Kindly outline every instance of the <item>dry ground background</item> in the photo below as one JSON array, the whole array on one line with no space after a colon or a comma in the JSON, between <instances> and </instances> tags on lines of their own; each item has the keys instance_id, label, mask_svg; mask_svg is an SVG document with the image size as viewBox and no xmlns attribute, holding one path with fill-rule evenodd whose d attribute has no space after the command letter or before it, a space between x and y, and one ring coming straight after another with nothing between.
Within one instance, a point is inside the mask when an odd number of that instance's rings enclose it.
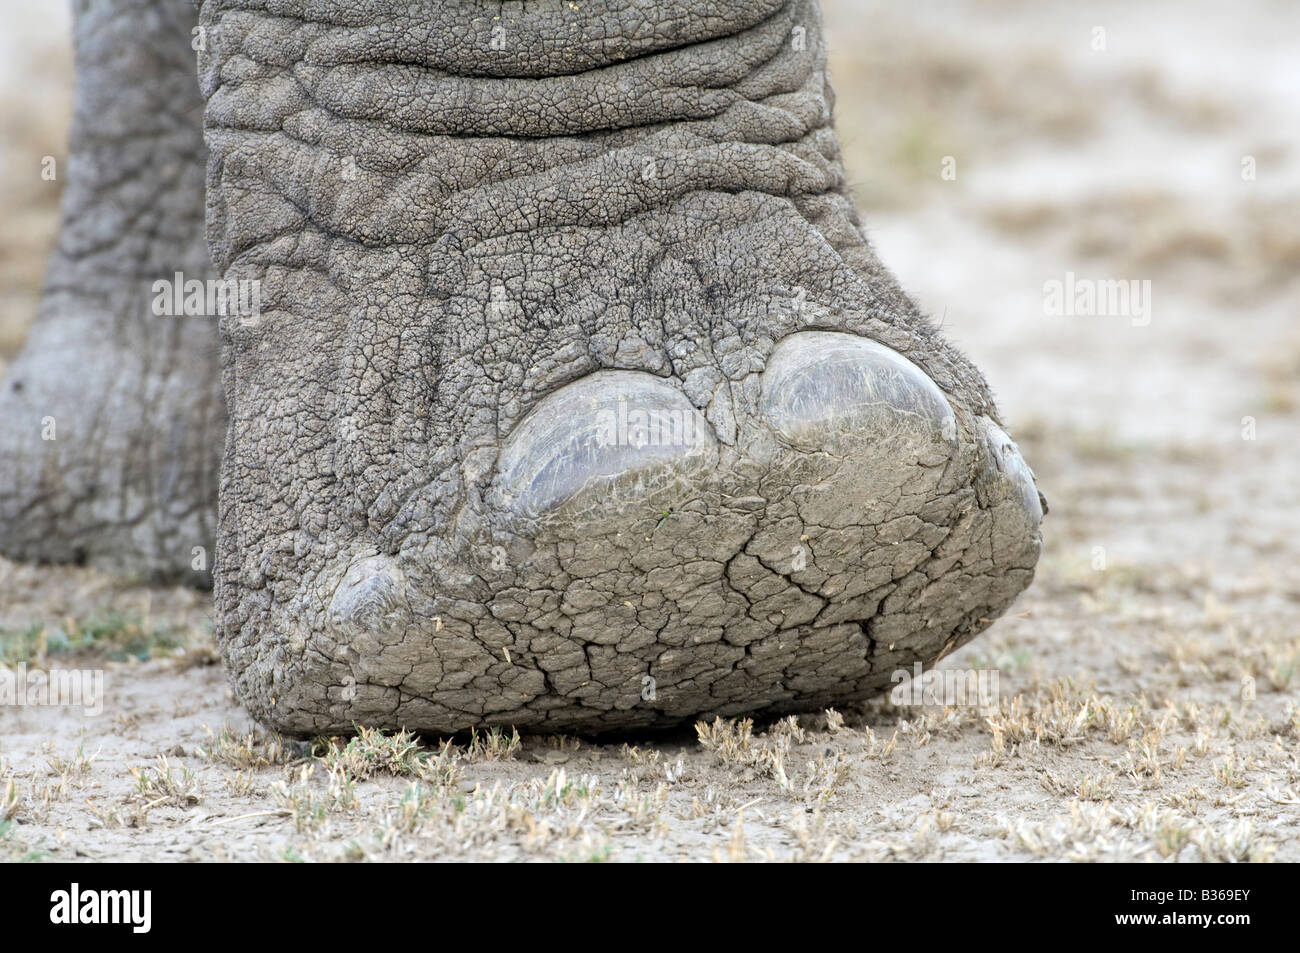
<instances>
[{"instance_id":1,"label":"dry ground background","mask_svg":"<svg viewBox=\"0 0 1300 953\"><path fill-rule=\"evenodd\" d=\"M1300 14L1290 0L1071 3L1018 0L897 3L825 0L842 138L858 196L884 260L986 372L1052 506L1037 580L1005 619L943 666L1000 670L998 708L895 708L887 702L765 725L720 724L680 735L601 745L570 738L481 737L452 744L377 736L297 745L264 735L233 703L212 654L209 599L189 590L152 588L92 572L0 563L0 661L106 669L107 711L95 719L67 710L0 710L0 859L551 859L1300 860L1300 321ZM41 0L12 0L0 49L3 143L0 154L0 367L17 352L37 302L43 258L55 236L58 184L40 181L40 156L62 156L71 85L65 9ZM1043 283L1066 275L1151 281L1150 324L1123 316L1063 317L1045 314ZM940 177L944 156L956 159L956 180ZM1242 177L1245 156L1255 159L1255 180Z\"/></svg>"}]
</instances>

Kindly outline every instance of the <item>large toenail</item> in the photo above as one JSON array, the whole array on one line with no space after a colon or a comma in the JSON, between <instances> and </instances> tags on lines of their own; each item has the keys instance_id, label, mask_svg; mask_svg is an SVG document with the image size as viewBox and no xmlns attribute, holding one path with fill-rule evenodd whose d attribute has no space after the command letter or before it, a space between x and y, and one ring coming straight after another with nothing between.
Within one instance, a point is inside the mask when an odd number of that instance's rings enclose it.
<instances>
[{"instance_id":1,"label":"large toenail","mask_svg":"<svg viewBox=\"0 0 1300 953\"><path fill-rule=\"evenodd\" d=\"M542 401L505 441L498 465L500 501L513 512L532 517L555 509L589 491L613 504L626 497L650 503L667 496L692 493L699 479L717 465L717 441L707 421L678 389L651 374L629 371L601 371L566 386Z\"/></svg>"},{"instance_id":2,"label":"large toenail","mask_svg":"<svg viewBox=\"0 0 1300 953\"><path fill-rule=\"evenodd\" d=\"M1045 499L1036 487L1034 475L1024 460L1015 442L996 424L987 418L980 417L979 424L983 431L987 452L987 465L980 483L982 489L997 495L990 503L995 503L1010 499L1018 501L1027 527L1031 531L1037 528L1045 512Z\"/></svg>"},{"instance_id":3,"label":"large toenail","mask_svg":"<svg viewBox=\"0 0 1300 953\"><path fill-rule=\"evenodd\" d=\"M393 557L386 555L368 555L354 559L332 597L329 612L331 620L357 631L373 631L389 627L403 612L406 602L406 583L404 574Z\"/></svg>"},{"instance_id":4,"label":"large toenail","mask_svg":"<svg viewBox=\"0 0 1300 953\"><path fill-rule=\"evenodd\" d=\"M842 454L874 441L901 437L916 446L919 462L935 465L948 457L956 441L955 415L942 392L926 374L899 353L870 339L838 332L802 332L787 337L777 345L763 375L761 406L769 423L786 442L797 449Z\"/></svg>"}]
</instances>

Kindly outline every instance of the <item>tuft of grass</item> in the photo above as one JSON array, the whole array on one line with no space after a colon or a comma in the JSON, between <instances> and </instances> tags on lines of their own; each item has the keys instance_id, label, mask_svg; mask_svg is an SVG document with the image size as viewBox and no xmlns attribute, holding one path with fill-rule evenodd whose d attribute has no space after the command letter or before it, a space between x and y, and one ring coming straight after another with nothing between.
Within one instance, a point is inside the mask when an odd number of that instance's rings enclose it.
<instances>
[{"instance_id":1,"label":"tuft of grass","mask_svg":"<svg viewBox=\"0 0 1300 953\"><path fill-rule=\"evenodd\" d=\"M1203 862L1213 863L1224 862L1271 862L1276 851L1276 846L1265 841L1257 835L1250 820L1243 819L1230 823L1224 830L1218 831L1203 826L1192 834L1191 839L1199 851Z\"/></svg>"},{"instance_id":2,"label":"tuft of grass","mask_svg":"<svg viewBox=\"0 0 1300 953\"><path fill-rule=\"evenodd\" d=\"M20 794L15 781L11 777L0 790L0 823L7 823L13 820L18 814L20 803Z\"/></svg>"},{"instance_id":3,"label":"tuft of grass","mask_svg":"<svg viewBox=\"0 0 1300 953\"><path fill-rule=\"evenodd\" d=\"M44 654L44 628L41 623L33 622L26 630L17 630L0 628L0 664L15 665L33 661Z\"/></svg>"},{"instance_id":4,"label":"tuft of grass","mask_svg":"<svg viewBox=\"0 0 1300 953\"><path fill-rule=\"evenodd\" d=\"M824 803L833 797L837 788L850 774L850 764L842 752L825 746L815 759L807 762L801 783L797 773L788 767L793 747L810 741L809 731L801 726L797 718L791 715L774 723L764 732L755 738L752 719L728 720L716 717L712 723L697 722L695 726L700 746L713 753L718 763L752 771L759 776L770 778L787 794L802 795L816 804ZM834 725L837 732L849 732L837 712L826 723ZM875 739L871 736L871 754L875 753ZM898 733L889 744L891 753Z\"/></svg>"},{"instance_id":5,"label":"tuft of grass","mask_svg":"<svg viewBox=\"0 0 1300 953\"><path fill-rule=\"evenodd\" d=\"M89 773L93 763L100 753L99 751L89 756L85 754L84 745L79 744L74 754L70 757L66 757L56 754L52 754L46 759L51 775L67 777L76 777L83 776Z\"/></svg>"},{"instance_id":6,"label":"tuft of grass","mask_svg":"<svg viewBox=\"0 0 1300 953\"><path fill-rule=\"evenodd\" d=\"M1022 693L1003 703L985 718L995 752L1001 754L1009 747L1050 745L1063 748L1078 744L1094 733L1106 738L1113 743L1140 742L1141 765L1145 773L1153 773L1156 763L1150 758L1168 730L1171 715L1163 713L1159 719L1145 698L1134 699L1127 704L1119 704L1110 696L1098 695L1091 685L1082 685L1067 677L1055 679L1039 687L1032 695Z\"/></svg>"},{"instance_id":7,"label":"tuft of grass","mask_svg":"<svg viewBox=\"0 0 1300 953\"><path fill-rule=\"evenodd\" d=\"M437 809L437 801L426 788L417 782L411 782L405 790L396 808L386 815L383 826L390 837L393 832L413 833L420 828L421 824L433 817Z\"/></svg>"},{"instance_id":8,"label":"tuft of grass","mask_svg":"<svg viewBox=\"0 0 1300 953\"><path fill-rule=\"evenodd\" d=\"M472 729L470 735L470 742L466 754L467 759L471 761L497 761L514 759L521 744L521 740L516 729L512 726L508 736L500 726L492 726L481 735ZM561 749L565 749L565 743L562 739L557 746ZM575 751L578 744L574 744Z\"/></svg>"},{"instance_id":9,"label":"tuft of grass","mask_svg":"<svg viewBox=\"0 0 1300 953\"><path fill-rule=\"evenodd\" d=\"M606 863L610 861L612 848L608 835L600 832L594 835L585 835L576 853L571 855L567 854L562 855L559 859L561 863Z\"/></svg>"},{"instance_id":10,"label":"tuft of grass","mask_svg":"<svg viewBox=\"0 0 1300 953\"><path fill-rule=\"evenodd\" d=\"M356 735L344 742L337 738L324 739L323 746L318 746L317 760L330 772L338 771L353 781L364 780L376 775L385 774L400 777L418 776L420 760L427 755L415 734L405 731L390 734L378 729L369 729L358 725Z\"/></svg>"},{"instance_id":11,"label":"tuft of grass","mask_svg":"<svg viewBox=\"0 0 1300 953\"><path fill-rule=\"evenodd\" d=\"M281 781L272 786L272 794L281 811L292 818L296 831L300 834L307 833L322 825L331 811L355 811L359 805L354 782L341 767L336 766L330 770L325 790L320 792L310 783L316 765L306 764L299 769L297 781L291 786L285 781Z\"/></svg>"},{"instance_id":12,"label":"tuft of grass","mask_svg":"<svg viewBox=\"0 0 1300 953\"><path fill-rule=\"evenodd\" d=\"M184 808L198 804L201 799L199 785L191 770L184 766L174 769L169 765L166 756L160 755L154 767L141 769L131 764L127 770L136 781L136 788L127 801L138 805L143 813L160 806L170 806Z\"/></svg>"},{"instance_id":13,"label":"tuft of grass","mask_svg":"<svg viewBox=\"0 0 1300 953\"><path fill-rule=\"evenodd\" d=\"M1231 788L1240 788L1246 784L1246 779L1244 775L1237 767L1234 754L1230 751L1221 764L1214 769L1214 775L1224 785Z\"/></svg>"},{"instance_id":14,"label":"tuft of grass","mask_svg":"<svg viewBox=\"0 0 1300 953\"><path fill-rule=\"evenodd\" d=\"M497 760L512 756L521 743L516 731L508 737L497 728L482 736L472 734L470 748L465 752L449 741L443 740L436 752L426 749L415 734L404 731L389 734L381 730L358 727L356 735L345 742L339 738L321 739L317 744L315 758L333 777L336 773L349 782L361 781L380 775L413 778L441 789L452 786L460 777L461 760Z\"/></svg>"},{"instance_id":15,"label":"tuft of grass","mask_svg":"<svg viewBox=\"0 0 1300 953\"><path fill-rule=\"evenodd\" d=\"M205 724L204 729L210 740L206 746L200 745L195 747L195 753L205 760L240 769L252 769L291 763L301 758L299 745L286 742L280 735L257 728L242 734L236 734L228 725L215 732Z\"/></svg>"},{"instance_id":16,"label":"tuft of grass","mask_svg":"<svg viewBox=\"0 0 1300 953\"><path fill-rule=\"evenodd\" d=\"M0 856L9 862L24 863L31 863L38 862L49 856L49 852L39 848L30 846L17 834L18 826L15 822L5 819L0 819Z\"/></svg>"},{"instance_id":17,"label":"tuft of grass","mask_svg":"<svg viewBox=\"0 0 1300 953\"><path fill-rule=\"evenodd\" d=\"M1105 775L1097 775L1087 774L1082 776L1074 787L1074 793L1080 799L1086 801L1109 801L1115 793L1116 781L1115 772Z\"/></svg>"}]
</instances>

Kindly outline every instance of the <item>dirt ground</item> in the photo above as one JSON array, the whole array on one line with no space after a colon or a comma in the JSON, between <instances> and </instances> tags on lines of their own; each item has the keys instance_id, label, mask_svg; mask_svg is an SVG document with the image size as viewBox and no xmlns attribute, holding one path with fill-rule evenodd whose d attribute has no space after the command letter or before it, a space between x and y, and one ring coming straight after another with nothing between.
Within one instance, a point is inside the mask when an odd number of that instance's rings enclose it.
<instances>
[{"instance_id":1,"label":"dirt ground","mask_svg":"<svg viewBox=\"0 0 1300 953\"><path fill-rule=\"evenodd\" d=\"M1288 0L1087 4L998 0L910 4L825 0L841 137L861 205L884 261L994 382L1004 414L1051 505L1036 583L989 632L943 662L943 668L998 671L997 706L896 706L889 701L761 725L717 723L679 734L601 744L561 737L515 739L499 733L451 742L376 735L299 744L264 734L234 704L212 650L210 600L202 592L148 587L90 571L0 563L0 662L105 671L105 711L94 718L71 708L0 708L0 858L76 860L840 860L1300 860L1300 129L1294 121L1300 97L1299 26ZM56 232L57 188L38 177L42 154L63 155L69 84L64 15L24 0L25 25L0 44L4 141L0 149L0 366L18 350L38 297L41 262ZM1090 315L1050 314L1044 283L1075 278L1150 281L1149 311Z\"/></svg>"}]
</instances>

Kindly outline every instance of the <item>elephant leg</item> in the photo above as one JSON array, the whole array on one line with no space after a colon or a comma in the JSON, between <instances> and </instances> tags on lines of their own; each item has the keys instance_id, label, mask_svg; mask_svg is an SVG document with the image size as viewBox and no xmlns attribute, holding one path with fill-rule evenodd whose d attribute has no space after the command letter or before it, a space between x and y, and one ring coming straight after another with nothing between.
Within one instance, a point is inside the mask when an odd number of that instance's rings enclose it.
<instances>
[{"instance_id":1,"label":"elephant leg","mask_svg":"<svg viewBox=\"0 0 1300 953\"><path fill-rule=\"evenodd\" d=\"M176 297L168 291L160 306L157 282L204 282L214 274L204 241L202 105L194 75L194 9L178 0L108 0L74 4L77 87L68 161L58 174L66 180L60 235L48 267L39 313L25 347L0 383L0 554L21 560L90 563L122 574L181 578L206 586L215 528L217 474L224 436L216 324L208 315L166 315Z\"/></svg>"},{"instance_id":2,"label":"elephant leg","mask_svg":"<svg viewBox=\"0 0 1300 953\"><path fill-rule=\"evenodd\" d=\"M850 702L889 688L897 668L932 663L985 628L1031 580L1040 545L1041 499L976 367L941 339L874 256L848 196L835 135L815 0L505 4L377 2L361 10L341 0L206 0L200 13L213 41L200 66L210 152L209 231L214 259L228 277L263 281L265 309L260 323L221 322L231 436L224 463L215 596L221 648L238 695L263 722L293 733L340 731L358 723L446 732L484 724L589 732L671 724L708 714L777 713Z\"/></svg>"}]
</instances>

